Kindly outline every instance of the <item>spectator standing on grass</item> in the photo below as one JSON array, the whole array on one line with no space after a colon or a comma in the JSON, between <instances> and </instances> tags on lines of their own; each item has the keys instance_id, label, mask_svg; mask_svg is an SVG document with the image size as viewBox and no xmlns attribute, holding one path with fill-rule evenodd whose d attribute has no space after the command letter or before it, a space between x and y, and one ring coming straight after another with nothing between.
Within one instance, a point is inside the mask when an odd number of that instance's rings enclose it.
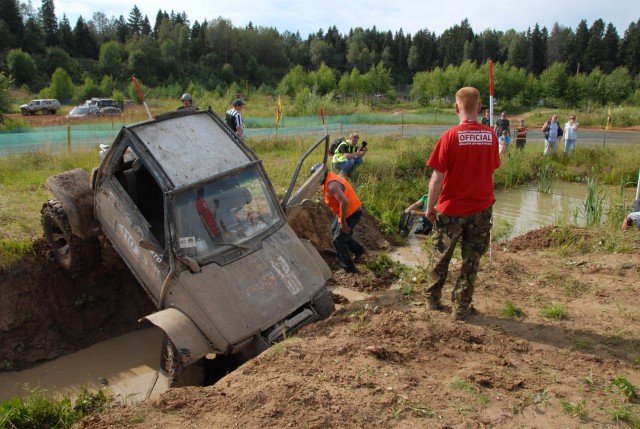
<instances>
[{"instance_id":1,"label":"spectator standing on grass","mask_svg":"<svg viewBox=\"0 0 640 429\"><path fill-rule=\"evenodd\" d=\"M502 111L500 119L497 120L495 126L494 125L494 130L497 135L501 135L504 130L505 132L505 129L510 136L510 123L508 119L507 118L507 111Z\"/></svg>"},{"instance_id":2,"label":"spectator standing on grass","mask_svg":"<svg viewBox=\"0 0 640 429\"><path fill-rule=\"evenodd\" d=\"M477 116L481 108L480 95L476 88L464 87L457 91L455 109L461 124L443 133L426 164L434 170L430 181L427 208L427 217L436 227L436 239L441 245L442 251L431 273L431 282L425 293L428 308L432 310L441 309L442 289L446 281L450 262L457 243L461 241L462 267L451 296L453 306L452 317L460 321L471 314L474 287L480 259L489 246L492 212L492 207L495 201L493 177L494 171L501 165L498 150L498 139L493 129L477 123Z\"/></svg>"},{"instance_id":3,"label":"spectator standing on grass","mask_svg":"<svg viewBox=\"0 0 640 429\"><path fill-rule=\"evenodd\" d=\"M516 130L516 149L518 149L523 150L526 144L526 142L528 130L527 126L525 124L525 120L521 118L519 125L519 126Z\"/></svg>"},{"instance_id":4,"label":"spectator standing on grass","mask_svg":"<svg viewBox=\"0 0 640 429\"><path fill-rule=\"evenodd\" d=\"M557 149L559 137L563 136L563 132L557 121L559 117L555 113L552 117L551 121L547 121L543 126L542 130L544 134L545 138L545 142L544 155L554 154Z\"/></svg>"},{"instance_id":5,"label":"spectator standing on grass","mask_svg":"<svg viewBox=\"0 0 640 429\"><path fill-rule=\"evenodd\" d=\"M577 132L579 128L579 124L576 120L575 115L570 115L569 121L565 124L564 135L564 152L567 156L569 152L573 153L575 149L575 146L577 138Z\"/></svg>"},{"instance_id":6,"label":"spectator standing on grass","mask_svg":"<svg viewBox=\"0 0 640 429\"><path fill-rule=\"evenodd\" d=\"M481 121L482 124L487 126L491 126L490 110L489 109L485 109L485 114Z\"/></svg>"},{"instance_id":7,"label":"spectator standing on grass","mask_svg":"<svg viewBox=\"0 0 640 429\"><path fill-rule=\"evenodd\" d=\"M242 113L245 103L238 97L233 103L231 108L226 111L225 120L227 124L238 136L242 140L244 140L244 127Z\"/></svg>"}]
</instances>

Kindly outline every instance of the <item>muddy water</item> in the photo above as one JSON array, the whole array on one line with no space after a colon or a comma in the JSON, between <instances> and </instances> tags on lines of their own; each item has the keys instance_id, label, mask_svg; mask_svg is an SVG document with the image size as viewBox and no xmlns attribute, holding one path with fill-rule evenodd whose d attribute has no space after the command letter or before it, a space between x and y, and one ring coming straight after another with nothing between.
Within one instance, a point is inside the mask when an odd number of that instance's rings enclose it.
<instances>
[{"instance_id":1,"label":"muddy water","mask_svg":"<svg viewBox=\"0 0 640 429\"><path fill-rule=\"evenodd\" d=\"M86 349L43 364L31 369L19 372L0 372L0 402L19 396L28 396L22 388L26 384L32 387L39 386L58 396L67 395L73 398L86 386L89 391L96 391L106 385L112 394L118 395L128 403L155 397L167 389L167 379L156 371L159 367L162 332L159 328L147 328L96 344Z\"/></svg>"},{"instance_id":2,"label":"muddy water","mask_svg":"<svg viewBox=\"0 0 640 429\"><path fill-rule=\"evenodd\" d=\"M550 193L540 193L537 189L537 183L514 188L495 191L496 201L494 208L494 225L504 220L514 227L509 238L515 237L544 226L562 223L584 225L585 218L581 209L588 195L587 185L563 182L554 182ZM426 238L410 234L407 246L396 248L391 255L393 259L411 266L427 266L429 257L421 248ZM602 188L600 197L605 198L605 206L620 192L612 187ZM625 198L626 202L632 202L635 197L635 189L626 189Z\"/></svg>"}]
</instances>

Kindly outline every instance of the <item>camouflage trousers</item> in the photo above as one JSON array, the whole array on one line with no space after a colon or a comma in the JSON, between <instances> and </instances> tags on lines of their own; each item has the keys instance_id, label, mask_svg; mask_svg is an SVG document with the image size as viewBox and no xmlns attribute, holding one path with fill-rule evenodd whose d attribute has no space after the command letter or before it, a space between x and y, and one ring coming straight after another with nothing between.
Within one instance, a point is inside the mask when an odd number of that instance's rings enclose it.
<instances>
[{"instance_id":1,"label":"camouflage trousers","mask_svg":"<svg viewBox=\"0 0 640 429\"><path fill-rule=\"evenodd\" d=\"M456 217L438 213L436 220L436 234L434 238L439 252L434 269L431 274L431 283L426 291L427 299L434 301L439 301L442 295L442 289L447 279L449 264L457 244L461 243L462 264L460 274L452 293L451 300L454 305L454 309L459 307L466 308L471 304L474 290L474 285L481 257L486 251L489 245L492 214L492 206L480 212L467 216Z\"/></svg>"}]
</instances>

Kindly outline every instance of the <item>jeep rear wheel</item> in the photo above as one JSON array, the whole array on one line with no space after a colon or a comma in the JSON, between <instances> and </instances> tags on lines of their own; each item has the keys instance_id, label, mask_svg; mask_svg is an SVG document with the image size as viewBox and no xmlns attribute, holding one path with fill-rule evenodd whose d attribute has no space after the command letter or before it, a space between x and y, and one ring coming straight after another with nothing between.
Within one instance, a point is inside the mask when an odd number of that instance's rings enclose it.
<instances>
[{"instance_id":1,"label":"jeep rear wheel","mask_svg":"<svg viewBox=\"0 0 640 429\"><path fill-rule=\"evenodd\" d=\"M70 225L68 221L67 214L58 200L53 199L44 204L41 211L42 215L42 224L45 237L52 249L52 253L57 262L66 270L73 273L87 272L95 268L99 258L99 244L96 237L84 239L76 236L72 233Z\"/></svg>"},{"instance_id":2,"label":"jeep rear wheel","mask_svg":"<svg viewBox=\"0 0 640 429\"><path fill-rule=\"evenodd\" d=\"M202 386L205 380L205 358L200 359L194 363L186 365L182 362L180 355L175 346L165 333L162 345L162 350L160 360L160 368L166 372L169 387Z\"/></svg>"}]
</instances>

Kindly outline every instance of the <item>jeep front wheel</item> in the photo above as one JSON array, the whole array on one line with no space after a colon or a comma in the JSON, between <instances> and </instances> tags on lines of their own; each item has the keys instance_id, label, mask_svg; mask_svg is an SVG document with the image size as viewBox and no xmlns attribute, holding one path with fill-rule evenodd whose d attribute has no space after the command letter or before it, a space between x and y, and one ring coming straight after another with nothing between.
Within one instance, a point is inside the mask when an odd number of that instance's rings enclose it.
<instances>
[{"instance_id":1,"label":"jeep front wheel","mask_svg":"<svg viewBox=\"0 0 640 429\"><path fill-rule=\"evenodd\" d=\"M160 368L166 372L169 387L202 386L205 380L205 358L201 358L197 362L187 365L182 362L179 352L166 334L165 334L162 345L162 349L160 361Z\"/></svg>"},{"instance_id":2,"label":"jeep front wheel","mask_svg":"<svg viewBox=\"0 0 640 429\"><path fill-rule=\"evenodd\" d=\"M72 233L66 212L58 200L54 199L46 202L43 206L41 211L42 217L42 224L45 237L52 249L52 253L57 262L66 270L73 273L87 272L93 269L97 264L99 256L99 244L96 237L92 237L85 239L80 238Z\"/></svg>"},{"instance_id":3,"label":"jeep front wheel","mask_svg":"<svg viewBox=\"0 0 640 429\"><path fill-rule=\"evenodd\" d=\"M26 109L22 109L21 112L23 116L27 116L29 115L29 111Z\"/></svg>"}]
</instances>

